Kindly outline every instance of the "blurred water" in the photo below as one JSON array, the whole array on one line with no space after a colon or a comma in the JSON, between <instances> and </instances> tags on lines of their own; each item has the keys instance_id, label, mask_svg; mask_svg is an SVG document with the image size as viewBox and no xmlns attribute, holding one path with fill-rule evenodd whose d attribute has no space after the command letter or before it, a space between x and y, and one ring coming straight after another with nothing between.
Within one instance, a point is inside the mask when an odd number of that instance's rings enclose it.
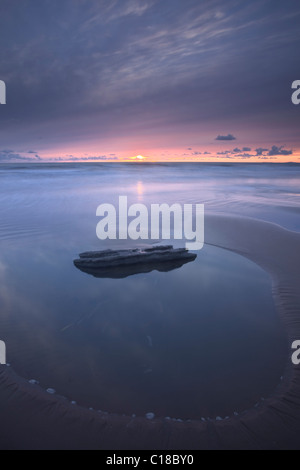
<instances>
[{"instance_id":1,"label":"blurred water","mask_svg":"<svg viewBox=\"0 0 300 470\"><path fill-rule=\"evenodd\" d=\"M98 205L104 202L117 203L119 195L127 195L130 202L142 202L146 204L158 202L204 203L206 211L238 214L258 218L279 224L291 230L300 231L300 166L296 164L279 165L273 164L137 164L90 164L46 164L0 165L1 226L0 239L13 239L21 234L23 239L37 232L42 239L51 239L59 232L60 238L67 237L71 243L76 233L85 229L86 244L94 240L95 213Z\"/></svg>"},{"instance_id":2,"label":"blurred water","mask_svg":"<svg viewBox=\"0 0 300 470\"><path fill-rule=\"evenodd\" d=\"M96 207L102 203L117 203L119 195L127 195L130 203L204 203L207 211L240 214L272 221L293 230L299 230L299 170L297 165L186 165L56 164L52 165L0 165L0 339L6 340L8 360L19 374L25 377L38 379L45 388L53 387L60 393L81 404L114 412L143 414L151 411L159 415L185 418L224 415L253 406L263 396L272 393L282 374L286 360L286 345L283 331L273 304L270 279L260 268L240 256L207 246L199 253L196 261L172 272L143 274L120 280L96 279L77 270L71 261L82 251L122 245L99 242L96 236Z\"/></svg>"}]
</instances>

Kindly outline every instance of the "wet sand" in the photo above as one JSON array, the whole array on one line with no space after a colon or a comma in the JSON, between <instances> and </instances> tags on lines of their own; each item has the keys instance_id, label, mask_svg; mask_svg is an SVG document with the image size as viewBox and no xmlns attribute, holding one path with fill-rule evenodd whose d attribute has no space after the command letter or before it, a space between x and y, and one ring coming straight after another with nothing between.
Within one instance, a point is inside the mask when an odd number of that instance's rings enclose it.
<instances>
[{"instance_id":1,"label":"wet sand","mask_svg":"<svg viewBox=\"0 0 300 470\"><path fill-rule=\"evenodd\" d=\"M292 366L291 357L287 357L286 370L283 381L273 395L262 402L257 407L223 421L191 421L181 422L160 418L152 420L100 413L81 408L56 395L50 395L36 385L32 385L18 376L8 367L0 365L0 419L2 424L0 434L0 448L5 449L128 449L132 450L145 449L179 449L183 450L204 449L300 449L300 366ZM246 218L217 215L207 215L206 219L205 236L206 243L230 250L240 254L259 265L271 275L273 282L273 294L278 313L282 320L289 342L300 339L300 234L288 231L276 225Z\"/></svg>"}]
</instances>

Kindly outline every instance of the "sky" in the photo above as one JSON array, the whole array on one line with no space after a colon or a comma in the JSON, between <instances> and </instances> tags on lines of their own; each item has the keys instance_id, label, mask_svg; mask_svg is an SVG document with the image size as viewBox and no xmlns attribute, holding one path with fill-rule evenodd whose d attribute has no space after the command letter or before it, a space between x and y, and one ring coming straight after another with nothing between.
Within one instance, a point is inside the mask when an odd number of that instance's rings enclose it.
<instances>
[{"instance_id":1,"label":"sky","mask_svg":"<svg viewBox=\"0 0 300 470\"><path fill-rule=\"evenodd\" d=\"M300 48L300 0L16 0L0 0L0 79L6 83L6 105L0 105L0 162L137 161L141 161L300 162L300 106L292 103L292 83L300 78L299 54Z\"/></svg>"}]
</instances>

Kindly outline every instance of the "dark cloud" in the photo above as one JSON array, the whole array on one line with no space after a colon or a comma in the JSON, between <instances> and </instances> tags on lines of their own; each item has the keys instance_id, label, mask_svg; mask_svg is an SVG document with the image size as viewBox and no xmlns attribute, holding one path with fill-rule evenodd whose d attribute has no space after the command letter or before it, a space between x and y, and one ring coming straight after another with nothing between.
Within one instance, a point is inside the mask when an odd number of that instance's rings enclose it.
<instances>
[{"instance_id":1,"label":"dark cloud","mask_svg":"<svg viewBox=\"0 0 300 470\"><path fill-rule=\"evenodd\" d=\"M254 157L258 157L265 160L270 159L270 157L283 156L293 155L293 150L285 150L283 146L279 146L273 145L271 149L263 148L257 148L254 154L249 153L251 150L251 148L243 147L243 152L240 148L235 148L232 150L226 150L218 152L217 153L218 156L223 156L224 158L227 156L231 156L235 158L249 159Z\"/></svg>"},{"instance_id":2,"label":"dark cloud","mask_svg":"<svg viewBox=\"0 0 300 470\"><path fill-rule=\"evenodd\" d=\"M259 156L267 156L265 155L272 156L285 156L292 155L294 151L290 150L286 150L285 151L284 146L277 147L279 146L273 145L271 149L263 148L257 148L256 151L256 155Z\"/></svg>"},{"instance_id":3,"label":"dark cloud","mask_svg":"<svg viewBox=\"0 0 300 470\"><path fill-rule=\"evenodd\" d=\"M23 161L32 162L41 161L41 157L37 154L33 157L29 157L25 155L22 153L18 153L12 150L0 150L0 162L7 163L5 162L10 162ZM32 152L27 152L30 153Z\"/></svg>"},{"instance_id":4,"label":"dark cloud","mask_svg":"<svg viewBox=\"0 0 300 470\"><path fill-rule=\"evenodd\" d=\"M236 136L235 138L232 134L227 134L229 135L218 135L215 140L222 141L231 141L236 140Z\"/></svg>"},{"instance_id":5,"label":"dark cloud","mask_svg":"<svg viewBox=\"0 0 300 470\"><path fill-rule=\"evenodd\" d=\"M256 155L259 156L263 155L266 151L267 153L269 149L262 148L258 148L254 151L256 151Z\"/></svg>"},{"instance_id":6,"label":"dark cloud","mask_svg":"<svg viewBox=\"0 0 300 470\"><path fill-rule=\"evenodd\" d=\"M286 150L282 147L284 146L278 147L274 145L273 145L271 149L268 153L269 156L277 156L281 155L286 156L294 154L292 150Z\"/></svg>"},{"instance_id":7,"label":"dark cloud","mask_svg":"<svg viewBox=\"0 0 300 470\"><path fill-rule=\"evenodd\" d=\"M217 152L218 159L221 156L223 156L223 158L237 158L248 159L258 156L255 154L251 154L248 152L252 150L251 149L247 147L243 147L243 149L235 148L231 150L225 150Z\"/></svg>"}]
</instances>

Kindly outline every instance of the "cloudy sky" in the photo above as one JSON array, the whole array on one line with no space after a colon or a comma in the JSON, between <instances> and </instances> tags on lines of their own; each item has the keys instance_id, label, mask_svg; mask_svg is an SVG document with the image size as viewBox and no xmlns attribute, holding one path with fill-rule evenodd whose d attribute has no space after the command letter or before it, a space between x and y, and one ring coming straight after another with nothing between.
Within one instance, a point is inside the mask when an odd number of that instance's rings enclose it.
<instances>
[{"instance_id":1,"label":"cloudy sky","mask_svg":"<svg viewBox=\"0 0 300 470\"><path fill-rule=\"evenodd\" d=\"M6 83L7 105L0 105L0 162L37 161L45 160L60 161L108 161L131 160L140 154L150 161L300 161L300 106L292 105L292 82L300 78L299 54L300 48L300 0L30 0L0 0L0 79Z\"/></svg>"}]
</instances>

